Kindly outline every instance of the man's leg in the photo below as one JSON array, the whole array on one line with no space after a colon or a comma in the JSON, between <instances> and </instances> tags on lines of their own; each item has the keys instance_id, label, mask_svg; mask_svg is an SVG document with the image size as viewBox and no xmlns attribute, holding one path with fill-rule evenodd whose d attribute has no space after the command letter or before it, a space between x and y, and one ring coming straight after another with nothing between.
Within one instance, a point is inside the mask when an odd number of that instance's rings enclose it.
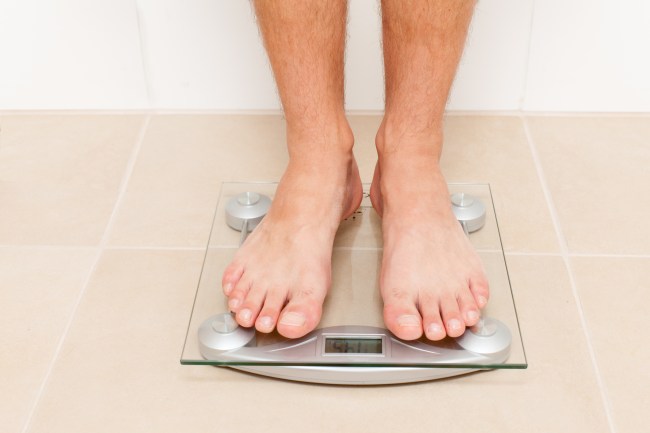
<instances>
[{"instance_id":1,"label":"man's leg","mask_svg":"<svg viewBox=\"0 0 650 433\"><path fill-rule=\"evenodd\" d=\"M382 216L384 247L380 284L384 305L384 319L388 328L400 338L416 339L424 332L428 339L438 340L447 335L458 336L479 320L479 310L487 303L488 287L482 264L452 213L447 185L438 165L443 143L442 124L444 108L462 51L474 5L474 0L424 0L418 1L382 0L383 39L386 85L385 116L376 138L378 161L371 191L372 203Z\"/></svg>"},{"instance_id":2,"label":"man's leg","mask_svg":"<svg viewBox=\"0 0 650 433\"><path fill-rule=\"evenodd\" d=\"M286 119L288 148L290 161L280 182L270 212L248 238L224 273L222 281L223 289L229 300L229 308L236 313L236 321L243 326L255 326L260 332L270 332L276 327L282 335L292 338L303 336L317 326L321 316L323 302L331 283L331 256L334 237L340 222L354 211L361 201L362 189L356 163L352 155L353 136L344 114L343 88L344 50L347 6L345 0L319 1L285 0L258 1L254 3L258 21L277 84Z\"/></svg>"}]
</instances>

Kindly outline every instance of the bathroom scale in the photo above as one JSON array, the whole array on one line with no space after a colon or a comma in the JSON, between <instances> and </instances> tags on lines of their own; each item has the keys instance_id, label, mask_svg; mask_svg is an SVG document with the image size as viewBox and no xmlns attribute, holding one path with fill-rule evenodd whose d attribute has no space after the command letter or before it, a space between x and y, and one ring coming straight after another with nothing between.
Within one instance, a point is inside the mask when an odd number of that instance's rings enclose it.
<instances>
[{"instance_id":1,"label":"bathroom scale","mask_svg":"<svg viewBox=\"0 0 650 433\"><path fill-rule=\"evenodd\" d=\"M272 203L277 183L246 183L228 182L222 184L193 305L180 364L227 367L276 378L304 382L346 385L382 385L424 381L449 377L483 370L528 368L489 184L449 184L451 207L482 260L490 283L490 299L478 324L459 337L433 342L424 337L414 341L401 340L384 328L382 314L383 306L378 282L382 253L381 219L373 209L368 195L369 185L364 185L364 197L358 211L341 223L334 241L332 261L332 286L323 306L323 316L317 329L299 339L288 339L275 332L267 334L237 325L227 306L227 298L221 290L221 277L240 245L261 220Z\"/></svg>"}]
</instances>

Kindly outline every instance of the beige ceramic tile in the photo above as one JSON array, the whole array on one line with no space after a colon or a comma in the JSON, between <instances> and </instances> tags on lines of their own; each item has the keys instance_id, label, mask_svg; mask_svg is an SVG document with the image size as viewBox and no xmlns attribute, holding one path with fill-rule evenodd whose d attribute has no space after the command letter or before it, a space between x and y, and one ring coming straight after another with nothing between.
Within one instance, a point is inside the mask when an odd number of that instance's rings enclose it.
<instances>
[{"instance_id":1,"label":"beige ceramic tile","mask_svg":"<svg viewBox=\"0 0 650 433\"><path fill-rule=\"evenodd\" d=\"M72 328L64 346L33 426L35 430L58 431L109 431L118 418L127 431L153 431L148 428L160 415L149 411L155 407L175 406L178 397L167 392L179 378L159 376L164 371L177 371L180 353L202 259L202 252L151 251L108 251L103 255L79 308Z\"/></svg>"},{"instance_id":2,"label":"beige ceramic tile","mask_svg":"<svg viewBox=\"0 0 650 433\"><path fill-rule=\"evenodd\" d=\"M62 334L71 314L75 301L95 257L94 250L21 249L0 248L0 344L2 348L0 358L0 422L2 432L20 432L23 428Z\"/></svg>"},{"instance_id":3,"label":"beige ceramic tile","mask_svg":"<svg viewBox=\"0 0 650 433\"><path fill-rule=\"evenodd\" d=\"M511 251L538 252L558 252L558 246L543 194L525 135L522 122L518 117L500 116L476 116L450 115L445 118L445 143L442 159L442 167L448 182L469 183L490 183L505 249ZM364 182L369 182L372 178L376 156L374 137L381 120L381 116L349 116L355 135L355 150Z\"/></svg>"},{"instance_id":4,"label":"beige ceramic tile","mask_svg":"<svg viewBox=\"0 0 650 433\"><path fill-rule=\"evenodd\" d=\"M650 259L614 258L574 258L571 261L581 299L596 355L612 405L615 424L619 433L633 433L647 430L650 381L650 349L647 343L647 331L650 327L650 320L646 310L650 300L649 282L650 278Z\"/></svg>"},{"instance_id":5,"label":"beige ceramic tile","mask_svg":"<svg viewBox=\"0 0 650 433\"><path fill-rule=\"evenodd\" d=\"M445 118L445 145L442 157L442 168L449 182L490 183L502 238L506 251L540 252L557 252L559 247L543 193L525 135L522 122L518 117L498 116L462 116L452 115Z\"/></svg>"},{"instance_id":6,"label":"beige ceramic tile","mask_svg":"<svg viewBox=\"0 0 650 433\"><path fill-rule=\"evenodd\" d=\"M221 181L278 181L287 162L282 116L156 116L152 122L111 239L112 245L168 245L201 246L205 244ZM519 118L473 117L450 116L447 120L447 148L444 159L449 181L491 183L506 249L528 251L557 251L557 246ZM363 182L371 181L375 162L374 137L381 116L349 116L356 138L356 152ZM525 206L520 203L523 196L527 199Z\"/></svg>"},{"instance_id":7,"label":"beige ceramic tile","mask_svg":"<svg viewBox=\"0 0 650 433\"><path fill-rule=\"evenodd\" d=\"M570 252L650 254L650 227L646 222L650 209L649 189L650 177L650 117L534 117L528 119L532 136L538 151L568 245Z\"/></svg>"},{"instance_id":8,"label":"beige ceramic tile","mask_svg":"<svg viewBox=\"0 0 650 433\"><path fill-rule=\"evenodd\" d=\"M87 292L29 431L51 433L77 431L110 432L175 432L182 431L285 432L289 431L338 432L375 431L379 432L443 430L449 432L607 432L607 427L566 274L560 259L552 257L514 257L510 264L530 365L528 370L493 371L442 381L391 387L343 387L300 384L259 377L222 368L179 365L179 359L202 257L199 252L145 251L110 251L104 256Z\"/></svg>"},{"instance_id":9,"label":"beige ceramic tile","mask_svg":"<svg viewBox=\"0 0 650 433\"><path fill-rule=\"evenodd\" d=\"M0 244L21 245L50 245L54 244L77 245L96 245L100 240L114 206L120 183L123 178L127 162L135 145L143 120L142 116L48 115L18 115L0 117L0 195L2 199L2 210L0 214Z\"/></svg>"},{"instance_id":10,"label":"beige ceramic tile","mask_svg":"<svg viewBox=\"0 0 650 433\"><path fill-rule=\"evenodd\" d=\"M154 117L151 122L123 203L120 209L111 238L111 245L164 246L205 246L222 181L278 181L287 162L284 134L284 123L281 116L166 115Z\"/></svg>"}]
</instances>

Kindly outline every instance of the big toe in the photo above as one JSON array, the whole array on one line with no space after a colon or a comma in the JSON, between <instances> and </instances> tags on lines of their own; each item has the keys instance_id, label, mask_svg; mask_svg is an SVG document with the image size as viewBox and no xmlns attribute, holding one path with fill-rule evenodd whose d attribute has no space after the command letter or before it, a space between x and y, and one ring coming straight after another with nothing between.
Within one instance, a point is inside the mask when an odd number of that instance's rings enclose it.
<instances>
[{"instance_id":1,"label":"big toe","mask_svg":"<svg viewBox=\"0 0 650 433\"><path fill-rule=\"evenodd\" d=\"M420 338L423 332L422 323L422 319L419 312L414 303L405 300L401 301L389 298L384 300L384 310L383 314L385 323L388 329L397 337L404 340L414 340Z\"/></svg>"},{"instance_id":2,"label":"big toe","mask_svg":"<svg viewBox=\"0 0 650 433\"><path fill-rule=\"evenodd\" d=\"M322 314L322 301L312 300L302 300L299 302L289 302L280 314L277 326L278 332L285 337L290 338L299 338L305 335L315 329L319 322Z\"/></svg>"}]
</instances>

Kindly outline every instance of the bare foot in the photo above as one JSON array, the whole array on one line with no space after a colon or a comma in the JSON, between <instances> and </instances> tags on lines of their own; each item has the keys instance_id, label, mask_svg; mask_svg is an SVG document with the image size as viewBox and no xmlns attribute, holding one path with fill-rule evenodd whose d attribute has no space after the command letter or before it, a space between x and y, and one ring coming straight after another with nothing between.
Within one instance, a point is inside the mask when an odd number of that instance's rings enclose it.
<instances>
[{"instance_id":1,"label":"bare foot","mask_svg":"<svg viewBox=\"0 0 650 433\"><path fill-rule=\"evenodd\" d=\"M417 339L424 333L429 340L440 340L447 335L454 337L462 335L466 327L476 324L480 317L480 309L486 305L489 294L488 284L482 263L453 214L446 182L441 174L438 162L439 156L430 144L431 140L442 140L442 134L424 139L412 136L409 143L391 147L379 129L377 141L379 158L375 171L370 194L373 205L381 216L384 242L380 286L384 307L384 320L387 327L398 337L407 340Z\"/></svg>"},{"instance_id":2,"label":"bare foot","mask_svg":"<svg viewBox=\"0 0 650 433\"><path fill-rule=\"evenodd\" d=\"M333 242L339 223L358 209L362 196L362 188L356 163L352 154L352 136L345 146L332 145L328 151L299 155L291 155L291 160L279 184L269 213L249 236L223 274L222 284L231 311L235 312L237 322L244 327L255 326L258 331L269 333L276 327L279 333L289 338L299 338L314 329L321 318L323 302L331 284L331 261Z\"/></svg>"}]
</instances>

